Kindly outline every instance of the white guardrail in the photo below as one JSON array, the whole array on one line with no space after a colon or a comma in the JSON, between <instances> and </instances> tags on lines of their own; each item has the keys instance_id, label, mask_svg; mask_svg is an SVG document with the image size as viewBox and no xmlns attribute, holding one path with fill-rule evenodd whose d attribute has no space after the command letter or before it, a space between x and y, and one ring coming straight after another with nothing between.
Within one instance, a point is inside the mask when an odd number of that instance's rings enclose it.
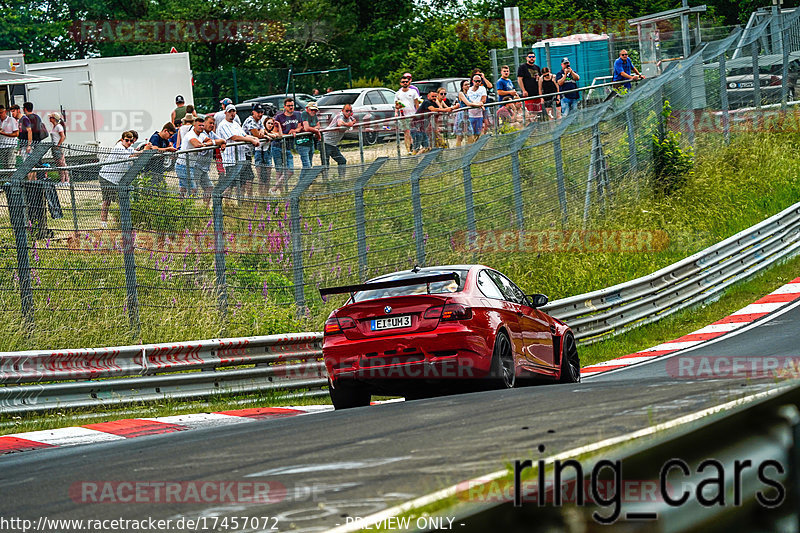
<instances>
[{"instance_id":1,"label":"white guardrail","mask_svg":"<svg viewBox=\"0 0 800 533\"><path fill-rule=\"evenodd\" d=\"M326 374L321 358L322 333L306 333L90 349L0 353L0 413L34 412L58 408L87 407L134 402L203 398L226 394L293 390L304 396L325 396ZM542 309L569 324L582 344L592 343L658 320L675 312L716 298L729 286L797 253L800 248L800 202L774 216L725 240L652 274L611 287L554 301Z\"/></svg>"}]
</instances>

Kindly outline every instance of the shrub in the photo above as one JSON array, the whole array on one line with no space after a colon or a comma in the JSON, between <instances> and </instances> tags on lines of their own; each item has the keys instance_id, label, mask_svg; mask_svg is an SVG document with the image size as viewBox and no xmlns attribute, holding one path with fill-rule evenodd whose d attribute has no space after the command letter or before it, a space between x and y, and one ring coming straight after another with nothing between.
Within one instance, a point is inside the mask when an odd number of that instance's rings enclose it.
<instances>
[{"instance_id":1,"label":"shrub","mask_svg":"<svg viewBox=\"0 0 800 533\"><path fill-rule=\"evenodd\" d=\"M694 154L692 148L681 148L681 133L670 130L664 126L670 118L672 111L669 102L665 101L661 115L662 121L652 136L653 146L654 184L656 191L668 196L682 187L693 172L694 162Z\"/></svg>"}]
</instances>

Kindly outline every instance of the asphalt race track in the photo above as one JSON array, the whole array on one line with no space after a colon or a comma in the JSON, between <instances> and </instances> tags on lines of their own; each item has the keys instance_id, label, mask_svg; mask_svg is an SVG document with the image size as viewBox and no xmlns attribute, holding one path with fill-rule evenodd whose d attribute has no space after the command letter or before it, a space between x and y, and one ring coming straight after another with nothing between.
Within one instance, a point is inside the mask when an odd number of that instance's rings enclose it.
<instances>
[{"instance_id":1,"label":"asphalt race track","mask_svg":"<svg viewBox=\"0 0 800 533\"><path fill-rule=\"evenodd\" d=\"M346 517L363 517L390 506L470 478L496 471L517 459L536 459L663 422L776 386L774 380L712 379L676 375L677 364L666 359L595 376L578 385L553 385L443 397L216 428L202 429L87 446L47 449L0 457L0 516L38 519L170 519L206 517L206 531L212 531L210 517L218 516L216 531L300 531L323 531L346 522ZM736 356L778 357L799 355L800 305L774 318L766 317L749 328L685 352L693 357ZM191 495L188 490L172 496L185 501L91 503L107 487L106 502L120 495L118 482L152 482L185 482L237 482L246 489L245 494L221 503ZM263 517L245 527L222 527L219 519L226 517ZM249 489L256 485L268 491L269 504L248 502ZM173 526L170 531L195 531Z\"/></svg>"}]
</instances>

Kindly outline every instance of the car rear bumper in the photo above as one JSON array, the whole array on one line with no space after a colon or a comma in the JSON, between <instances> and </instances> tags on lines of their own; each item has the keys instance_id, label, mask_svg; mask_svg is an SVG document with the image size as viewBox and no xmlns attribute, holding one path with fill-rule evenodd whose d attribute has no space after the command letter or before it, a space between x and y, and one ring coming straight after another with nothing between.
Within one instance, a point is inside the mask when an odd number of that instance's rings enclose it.
<instances>
[{"instance_id":1,"label":"car rear bumper","mask_svg":"<svg viewBox=\"0 0 800 533\"><path fill-rule=\"evenodd\" d=\"M441 327L431 332L353 341L338 337L336 341L326 340L323 346L323 354L326 367L334 385L340 380L412 382L416 381L469 379L485 377L491 366L492 347L487 340L487 336L462 327L451 328L445 332Z\"/></svg>"}]
</instances>

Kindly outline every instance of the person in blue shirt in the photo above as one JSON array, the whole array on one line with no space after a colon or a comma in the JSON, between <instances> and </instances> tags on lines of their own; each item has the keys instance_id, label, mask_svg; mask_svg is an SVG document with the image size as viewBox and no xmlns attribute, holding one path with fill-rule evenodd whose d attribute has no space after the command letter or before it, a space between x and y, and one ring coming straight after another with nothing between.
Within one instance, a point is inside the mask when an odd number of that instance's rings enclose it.
<instances>
[{"instance_id":1,"label":"person in blue shirt","mask_svg":"<svg viewBox=\"0 0 800 533\"><path fill-rule=\"evenodd\" d=\"M627 50L620 50L619 58L615 59L614 66L613 82L621 81L619 82L626 81L621 85L627 89L631 89L631 85L630 81L637 81L645 78L632 63L628 55ZM635 75L631 74L635 71Z\"/></svg>"},{"instance_id":2,"label":"person in blue shirt","mask_svg":"<svg viewBox=\"0 0 800 533\"><path fill-rule=\"evenodd\" d=\"M516 99L520 97L514 86L513 81L509 80L510 73L510 69L508 65L503 65L501 68L501 78L497 80L496 84L497 88L497 93L500 100L504 100L506 96L510 96Z\"/></svg>"}]
</instances>

